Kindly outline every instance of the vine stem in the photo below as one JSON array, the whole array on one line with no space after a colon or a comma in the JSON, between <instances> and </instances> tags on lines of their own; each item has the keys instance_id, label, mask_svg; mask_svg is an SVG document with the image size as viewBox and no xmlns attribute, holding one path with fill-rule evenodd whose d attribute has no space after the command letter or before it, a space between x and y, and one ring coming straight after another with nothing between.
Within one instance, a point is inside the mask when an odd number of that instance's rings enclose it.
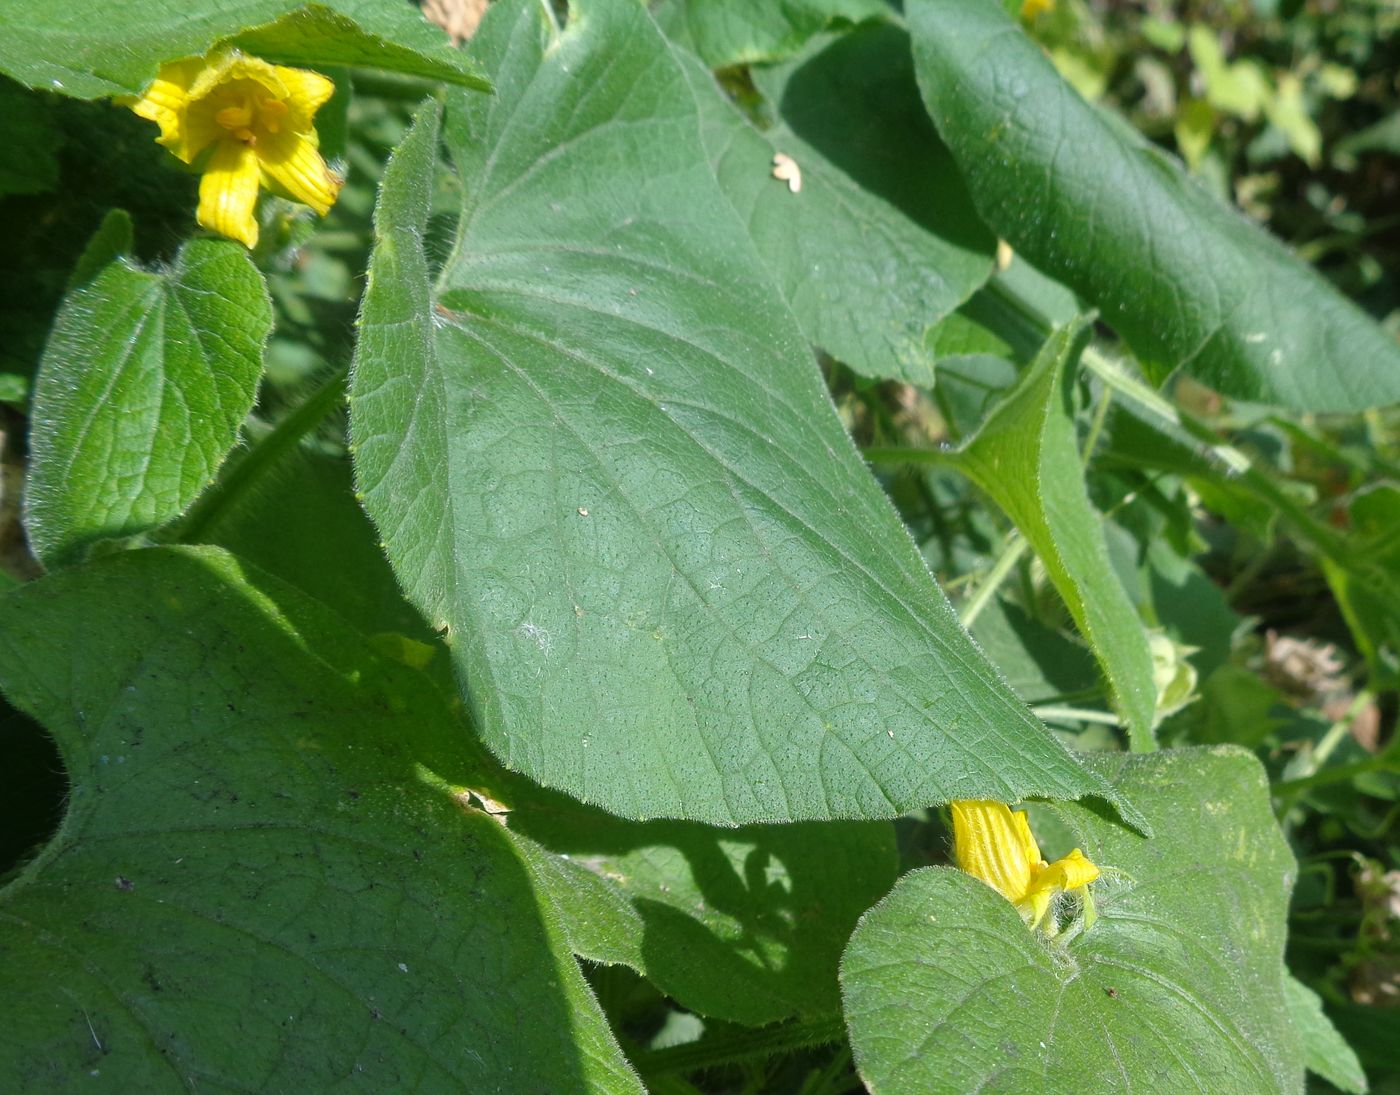
<instances>
[{"instance_id":1,"label":"vine stem","mask_svg":"<svg viewBox=\"0 0 1400 1095\"><path fill-rule=\"evenodd\" d=\"M1037 716L1043 720L1060 719L1087 722L1113 726L1122 726L1122 720L1115 714L1096 709L1059 705L1036 705L1031 708Z\"/></svg>"},{"instance_id":2,"label":"vine stem","mask_svg":"<svg viewBox=\"0 0 1400 1095\"><path fill-rule=\"evenodd\" d=\"M324 380L308 398L247 450L228 472L195 501L182 519L160 538L165 542L182 543L200 543L216 520L248 493L252 486L344 401L348 366L342 366Z\"/></svg>"},{"instance_id":3,"label":"vine stem","mask_svg":"<svg viewBox=\"0 0 1400 1095\"><path fill-rule=\"evenodd\" d=\"M1276 783L1272 789L1278 801L1276 812L1280 817L1286 815L1298 798L1307 791L1319 786L1348 781L1358 775L1373 771L1400 772L1400 749L1394 742L1378 753L1351 763L1330 768L1322 768L1330 755L1346 736L1354 719L1373 698L1369 691L1361 690L1341 718L1332 724L1320 740L1313 753L1313 770L1306 774Z\"/></svg>"},{"instance_id":4,"label":"vine stem","mask_svg":"<svg viewBox=\"0 0 1400 1095\"><path fill-rule=\"evenodd\" d=\"M1205 423L1177 407L1157 391L1128 373L1120 363L1092 346L1086 349L1081 359L1083 365L1109 387L1203 443L1205 449L1216 462L1223 466L1227 474L1238 478L1270 503L1282 517L1329 559L1342 563L1346 553L1343 543L1336 533L1312 515L1239 449L1221 441Z\"/></svg>"},{"instance_id":5,"label":"vine stem","mask_svg":"<svg viewBox=\"0 0 1400 1095\"><path fill-rule=\"evenodd\" d=\"M640 1051L632 1056L632 1063L642 1077L672 1073L685 1074L755 1059L773 1057L815 1046L843 1041L846 1035L843 1020L838 1016L754 1029L735 1029L704 1037L697 1041L657 1050Z\"/></svg>"},{"instance_id":6,"label":"vine stem","mask_svg":"<svg viewBox=\"0 0 1400 1095\"><path fill-rule=\"evenodd\" d=\"M995 595L1001 585L1014 569L1029 547L1028 541L1016 531L1008 537L1001 553L983 581L964 602L959 612L959 618L964 628L970 628Z\"/></svg>"}]
</instances>

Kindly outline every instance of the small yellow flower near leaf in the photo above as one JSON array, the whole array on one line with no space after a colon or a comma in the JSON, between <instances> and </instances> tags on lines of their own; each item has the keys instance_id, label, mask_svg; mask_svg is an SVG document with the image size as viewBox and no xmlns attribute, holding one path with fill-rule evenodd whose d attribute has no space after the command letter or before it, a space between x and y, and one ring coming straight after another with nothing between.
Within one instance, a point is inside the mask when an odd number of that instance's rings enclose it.
<instances>
[{"instance_id":1,"label":"small yellow flower near leaf","mask_svg":"<svg viewBox=\"0 0 1400 1095\"><path fill-rule=\"evenodd\" d=\"M1021 18L1028 21L1032 20L1042 13L1054 10L1054 0L1023 0L1020 10Z\"/></svg>"},{"instance_id":2,"label":"small yellow flower near leaf","mask_svg":"<svg viewBox=\"0 0 1400 1095\"><path fill-rule=\"evenodd\" d=\"M983 881L1013 903L1033 927L1038 927L1044 920L1056 895L1085 887L1099 876L1099 869L1077 849L1052 864L1045 863L1024 812L1012 812L1005 804L993 801L967 800L951 803L955 856L961 869Z\"/></svg>"},{"instance_id":3,"label":"small yellow flower near leaf","mask_svg":"<svg viewBox=\"0 0 1400 1095\"><path fill-rule=\"evenodd\" d=\"M306 205L324 216L335 201L342 183L321 158L313 117L334 92L334 83L316 72L273 65L235 50L225 50L203 57L164 64L153 82L130 106L135 113L160 125L158 141L186 164L201 159L203 173L197 219L202 226L253 247L258 241L258 226L254 213L260 185Z\"/></svg>"}]
</instances>

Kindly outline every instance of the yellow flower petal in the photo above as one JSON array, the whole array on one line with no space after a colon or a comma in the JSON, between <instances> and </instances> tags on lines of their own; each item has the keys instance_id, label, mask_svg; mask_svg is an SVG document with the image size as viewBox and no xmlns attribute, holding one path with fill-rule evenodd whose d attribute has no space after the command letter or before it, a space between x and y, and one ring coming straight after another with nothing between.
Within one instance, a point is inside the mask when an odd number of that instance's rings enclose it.
<instances>
[{"instance_id":1,"label":"yellow flower petal","mask_svg":"<svg viewBox=\"0 0 1400 1095\"><path fill-rule=\"evenodd\" d=\"M1048 913L1057 894L1087 886L1099 876L1099 869L1076 848L1070 854L1048 865L1043 861L1025 811L1012 812L1005 804L993 801L967 800L951 803L956 858L960 868L989 885L1018 907L1033 928L1039 926Z\"/></svg>"},{"instance_id":2,"label":"yellow flower petal","mask_svg":"<svg viewBox=\"0 0 1400 1095\"><path fill-rule=\"evenodd\" d=\"M260 174L258 157L252 148L236 140L224 139L216 143L201 181L197 219L204 227L241 242L251 249L258 239L258 227L254 212L258 193Z\"/></svg>"},{"instance_id":3,"label":"yellow flower petal","mask_svg":"<svg viewBox=\"0 0 1400 1095\"><path fill-rule=\"evenodd\" d=\"M189 90L205 66L199 58L163 64L156 78L130 106L137 115L157 123L161 132L158 142L168 148L184 162L189 163L216 137L217 131L211 127L202 127L195 133L188 127Z\"/></svg>"},{"instance_id":4,"label":"yellow flower petal","mask_svg":"<svg viewBox=\"0 0 1400 1095\"><path fill-rule=\"evenodd\" d=\"M1038 928L1050 910L1056 891L1049 889L1033 892L1016 906L1028 920L1031 928Z\"/></svg>"},{"instance_id":5,"label":"yellow flower petal","mask_svg":"<svg viewBox=\"0 0 1400 1095\"><path fill-rule=\"evenodd\" d=\"M286 94L281 100L289 109L286 127L297 131L310 129L314 115L334 94L335 86L331 80L313 71L277 66L274 71L286 89Z\"/></svg>"},{"instance_id":6,"label":"yellow flower petal","mask_svg":"<svg viewBox=\"0 0 1400 1095\"><path fill-rule=\"evenodd\" d=\"M206 57L203 69L189 88L190 100L200 100L240 81L249 81L261 88L266 94L279 99L286 97L288 90L278 74L279 68L259 58L249 56L237 50L231 50Z\"/></svg>"},{"instance_id":7,"label":"yellow flower petal","mask_svg":"<svg viewBox=\"0 0 1400 1095\"><path fill-rule=\"evenodd\" d=\"M311 207L323 217L334 203L343 182L332 173L317 150L314 135L285 131L264 137L257 145L257 153L265 178L290 197Z\"/></svg>"},{"instance_id":8,"label":"yellow flower petal","mask_svg":"<svg viewBox=\"0 0 1400 1095\"><path fill-rule=\"evenodd\" d=\"M342 181L330 171L320 154L312 116L335 91L333 82L316 73L271 64L233 49L222 49L201 58L168 63L141 97L128 103L138 115L157 122L162 131L158 140L188 164L207 153L198 214L199 223L253 247L259 234L253 212L260 183L326 214L338 196Z\"/></svg>"},{"instance_id":9,"label":"yellow flower petal","mask_svg":"<svg viewBox=\"0 0 1400 1095\"><path fill-rule=\"evenodd\" d=\"M1067 855L1046 867L1037 874L1032 886L1032 890L1049 889L1064 892L1071 891L1087 885L1099 877L1100 871L1077 847Z\"/></svg>"},{"instance_id":10,"label":"yellow flower petal","mask_svg":"<svg viewBox=\"0 0 1400 1095\"><path fill-rule=\"evenodd\" d=\"M951 803L955 856L961 869L987 883L1012 902L1019 902L1026 896L1031 884L1034 870L1040 866L1040 853L1023 812L1013 814L1004 803L980 800L964 800Z\"/></svg>"},{"instance_id":11,"label":"yellow flower petal","mask_svg":"<svg viewBox=\"0 0 1400 1095\"><path fill-rule=\"evenodd\" d=\"M1032 928L1038 926L1045 917L1055 896L1060 893L1082 888L1099 877L1099 869L1076 848L1068 855L1037 871L1023 905L1029 904Z\"/></svg>"}]
</instances>

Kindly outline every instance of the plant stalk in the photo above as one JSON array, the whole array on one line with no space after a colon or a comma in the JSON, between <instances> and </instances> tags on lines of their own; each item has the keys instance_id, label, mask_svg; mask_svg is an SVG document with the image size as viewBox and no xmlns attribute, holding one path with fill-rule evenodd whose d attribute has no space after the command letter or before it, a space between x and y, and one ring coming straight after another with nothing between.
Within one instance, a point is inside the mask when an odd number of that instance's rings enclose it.
<instances>
[{"instance_id":1,"label":"plant stalk","mask_svg":"<svg viewBox=\"0 0 1400 1095\"><path fill-rule=\"evenodd\" d=\"M693 1042L661 1049L638 1052L633 1057L632 1063L642 1077L671 1073L686 1074L760 1058L774 1057L814 1046L842 1041L846 1035L843 1020L839 1016L753 1029L729 1029Z\"/></svg>"},{"instance_id":2,"label":"plant stalk","mask_svg":"<svg viewBox=\"0 0 1400 1095\"><path fill-rule=\"evenodd\" d=\"M348 366L343 366L330 375L306 400L243 454L234 466L194 502L183 518L159 538L165 542L182 543L200 543L219 517L243 498L260 479L344 401Z\"/></svg>"}]
</instances>

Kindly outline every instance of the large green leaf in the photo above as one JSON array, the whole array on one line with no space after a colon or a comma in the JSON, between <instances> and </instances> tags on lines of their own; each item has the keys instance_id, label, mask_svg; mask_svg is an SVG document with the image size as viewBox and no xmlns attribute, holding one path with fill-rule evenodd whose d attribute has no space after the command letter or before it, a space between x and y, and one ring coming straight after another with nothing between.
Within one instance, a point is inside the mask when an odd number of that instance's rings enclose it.
<instances>
[{"instance_id":1,"label":"large green leaf","mask_svg":"<svg viewBox=\"0 0 1400 1095\"><path fill-rule=\"evenodd\" d=\"M272 310L262 278L242 247L224 241L194 240L185 245L168 271L145 271L124 257L111 260L97 274L82 273L92 279L75 287L63 302L39 368L31 416L31 463L24 518L34 553L49 567L69 560L95 540L138 534L177 516L213 478L251 408L261 374L263 344L272 325ZM108 247L101 232L93 252Z\"/></svg>"},{"instance_id":2,"label":"large green leaf","mask_svg":"<svg viewBox=\"0 0 1400 1095\"><path fill-rule=\"evenodd\" d=\"M897 872L893 829L889 824L840 822L727 829L677 822L628 823L505 772L475 749L473 776L453 793L481 794L509 805L508 834L531 865L538 889L551 899L575 953L599 962L628 964L694 1012L741 1022L768 1023L799 1014L834 1014L840 1007L835 973L841 952L859 915L888 891ZM377 649L435 673L444 661L415 611L403 600L366 517L351 495L347 462L304 449L288 453L218 508L196 532L320 600L371 637Z\"/></svg>"},{"instance_id":3,"label":"large green leaf","mask_svg":"<svg viewBox=\"0 0 1400 1095\"><path fill-rule=\"evenodd\" d=\"M542 889L552 896L576 953L596 961L627 964L685 1007L704 1015L758 1026L794 1016L834 1015L840 1011L837 970L841 953L860 915L890 890L898 870L893 827L887 823L813 823L721 829L685 822L628 823L562 798L537 793L510 814L510 830L530 851Z\"/></svg>"},{"instance_id":4,"label":"large green leaf","mask_svg":"<svg viewBox=\"0 0 1400 1095\"><path fill-rule=\"evenodd\" d=\"M1030 930L1010 902L982 882L953 868L929 868L906 875L890 896L863 918L841 963L845 1012L860 1074L878 1095L990 1092L1074 1093L1082 1091L1288 1093L1302 1090L1302 1061L1284 992L1283 950L1287 902L1296 866L1271 814L1267 782L1258 761L1241 751L1219 747L1140 756L1100 755L1088 761L1140 805L1158 836L1146 841L1076 805L1055 808L1077 844L1105 873L1092 887L1099 917L1091 926L1049 940Z\"/></svg>"},{"instance_id":5,"label":"large green leaf","mask_svg":"<svg viewBox=\"0 0 1400 1095\"><path fill-rule=\"evenodd\" d=\"M561 32L538 4L496 4L476 36L499 95L458 98L447 138L469 196L453 253L433 293L422 243L436 146L436 114L429 108L386 171L350 399L359 485L401 582L433 627L446 631L476 724L506 765L627 817L673 816L719 823L896 815L908 808L958 797L1080 796L1104 790L1019 704L968 640L835 416L805 342L712 177L687 79L644 9L630 0L584 3Z\"/></svg>"},{"instance_id":6,"label":"large green leaf","mask_svg":"<svg viewBox=\"0 0 1400 1095\"><path fill-rule=\"evenodd\" d=\"M998 4L963 0L911 0L907 8L919 78L929 111L969 181L983 218L1019 251L1088 298L1159 377L1181 365L1203 382L1229 395L1312 411L1358 409L1400 401L1400 345L1275 240L1209 196L1169 157L1080 99L1034 42L1020 32Z\"/></svg>"},{"instance_id":7,"label":"large green leaf","mask_svg":"<svg viewBox=\"0 0 1400 1095\"><path fill-rule=\"evenodd\" d=\"M164 62L203 54L218 41L227 41L273 60L296 64L367 66L478 87L487 86L461 52L450 47L446 38L408 4L381 0L328 0L328 6L291 0L145 0L137 4L114 5L104 0L70 0L61 4L36 4L28 0L0 0L0 71L29 86L85 99L139 93Z\"/></svg>"},{"instance_id":8,"label":"large green leaf","mask_svg":"<svg viewBox=\"0 0 1400 1095\"><path fill-rule=\"evenodd\" d=\"M1032 545L1103 670L1135 748L1150 749L1156 702L1151 656L1142 624L1109 562L1101 526L1102 518L1088 499L1077 445L1073 389L1075 366L1088 334L1082 323L1059 329L1048 339L1042 351L958 455L957 465L996 501Z\"/></svg>"},{"instance_id":9,"label":"large green leaf","mask_svg":"<svg viewBox=\"0 0 1400 1095\"><path fill-rule=\"evenodd\" d=\"M991 274L994 239L977 218L956 166L934 131L918 97L905 33L880 23L823 41L789 64L756 73L757 83L780 118L760 131L725 97L699 61L682 52L680 57L701 110L704 140L722 188L747 226L757 252L779 286L808 339L862 374L931 384L933 359L924 342L927 329L955 308ZM796 192L771 174L777 154L793 158L801 174Z\"/></svg>"},{"instance_id":10,"label":"large green leaf","mask_svg":"<svg viewBox=\"0 0 1400 1095\"><path fill-rule=\"evenodd\" d=\"M504 802L509 807L508 834L531 866L538 890L549 897L576 953L597 962L629 964L688 1009L707 1015L756 1025L800 1014L834 1014L839 1008L836 974L840 954L858 917L894 884L896 865L893 828L887 824L841 822L725 829L680 822L628 823L506 773L478 751L470 784L452 790ZM432 636L402 597L363 512L352 498L347 462L304 449L288 453L219 508L197 533L317 598L366 633L380 651L432 671L440 668Z\"/></svg>"},{"instance_id":11,"label":"large green leaf","mask_svg":"<svg viewBox=\"0 0 1400 1095\"><path fill-rule=\"evenodd\" d=\"M0 895L0 979L9 1010L0 1047L0 1088L33 1092L96 1082L116 1090L322 1090L352 1082L376 1089L639 1091L546 906L538 905L527 870L494 820L443 795L419 774L426 769L460 779L467 760L457 725L418 675L376 655L336 615L213 549L154 549L128 553L34 583L0 600L0 682L14 702L46 723L60 744L72 787L59 835Z\"/></svg>"},{"instance_id":12,"label":"large green leaf","mask_svg":"<svg viewBox=\"0 0 1400 1095\"><path fill-rule=\"evenodd\" d=\"M716 68L780 60L798 51L808 40L833 23L886 17L890 11L884 0L782 0L778 2L736 3L731 0L678 0L661 13L666 21L685 33L709 67Z\"/></svg>"}]
</instances>

